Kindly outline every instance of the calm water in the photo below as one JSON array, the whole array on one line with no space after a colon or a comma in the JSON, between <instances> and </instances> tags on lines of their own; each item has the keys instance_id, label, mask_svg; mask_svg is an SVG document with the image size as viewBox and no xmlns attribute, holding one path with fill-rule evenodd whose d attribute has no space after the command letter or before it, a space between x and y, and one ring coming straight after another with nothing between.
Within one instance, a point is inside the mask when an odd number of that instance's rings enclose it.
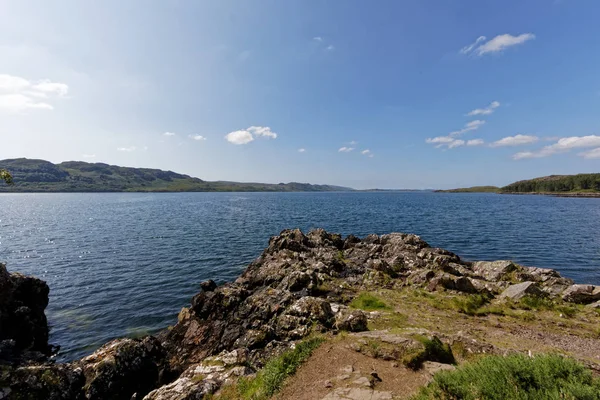
<instances>
[{"instance_id":1,"label":"calm water","mask_svg":"<svg viewBox=\"0 0 600 400\"><path fill-rule=\"evenodd\" d=\"M197 283L209 278L222 282L234 279L248 263L259 255L270 237L289 227L299 227L304 230L319 227L344 234L363 235L396 231L417 233L432 245L448 249L467 259L513 259L526 265L555 268L579 282L600 284L600 199L578 199L537 196L502 196L490 194L381 193L197 193L173 194L0 194L0 260L6 262L9 270L35 275L47 281L52 290L47 313L51 327L51 342L62 346L60 359L72 359L89 353L105 342L116 337L154 332L175 323L177 313L199 289Z\"/></svg>"}]
</instances>

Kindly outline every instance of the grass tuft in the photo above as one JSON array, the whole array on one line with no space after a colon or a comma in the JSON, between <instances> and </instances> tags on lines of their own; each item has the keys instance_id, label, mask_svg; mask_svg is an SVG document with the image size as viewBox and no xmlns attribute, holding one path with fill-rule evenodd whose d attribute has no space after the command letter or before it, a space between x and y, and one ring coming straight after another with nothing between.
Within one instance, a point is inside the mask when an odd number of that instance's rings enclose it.
<instances>
[{"instance_id":1,"label":"grass tuft","mask_svg":"<svg viewBox=\"0 0 600 400\"><path fill-rule=\"evenodd\" d=\"M600 380L593 378L592 373L583 366L574 360L553 354L536 356L532 358L519 354L515 354L506 357L498 356L489 356L482 358L475 362L463 365L454 371L446 371L436 374L432 383L422 389L411 400L454 399L475 400L479 399L500 400L548 400L563 399L600 400Z\"/></svg>"},{"instance_id":2,"label":"grass tuft","mask_svg":"<svg viewBox=\"0 0 600 400\"><path fill-rule=\"evenodd\" d=\"M354 299L350 304L350 307L367 311L388 310L392 308L379 298L371 293L362 293Z\"/></svg>"},{"instance_id":3,"label":"grass tuft","mask_svg":"<svg viewBox=\"0 0 600 400\"><path fill-rule=\"evenodd\" d=\"M235 389L237 398L247 400L265 400L270 398L281 389L282 385L286 378L294 374L300 365L309 358L313 351L323 343L324 339L320 337L315 337L296 344L295 348L267 362L262 370L260 370L254 378L241 378L238 382Z\"/></svg>"},{"instance_id":4,"label":"grass tuft","mask_svg":"<svg viewBox=\"0 0 600 400\"><path fill-rule=\"evenodd\" d=\"M420 369L424 361L432 361L449 364L455 364L456 361L451 348L448 344L444 344L440 339L434 336L434 337L430 339L419 335L416 339L423 344L424 348L409 353L405 355L402 361L405 366L414 370Z\"/></svg>"}]
</instances>

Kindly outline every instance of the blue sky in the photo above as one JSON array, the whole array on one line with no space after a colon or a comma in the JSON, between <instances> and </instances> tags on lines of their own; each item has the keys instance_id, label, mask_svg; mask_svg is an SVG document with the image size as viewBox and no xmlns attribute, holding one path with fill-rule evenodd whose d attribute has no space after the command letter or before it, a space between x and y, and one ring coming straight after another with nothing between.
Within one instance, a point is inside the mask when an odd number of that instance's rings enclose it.
<instances>
[{"instance_id":1,"label":"blue sky","mask_svg":"<svg viewBox=\"0 0 600 400\"><path fill-rule=\"evenodd\" d=\"M173 170L209 180L330 183L360 188L444 188L485 184L505 185L513 181L543 175L600 171L600 3L594 0L462 1L433 0L389 1L243 0L235 1L38 1L4 0L0 5L0 158L29 157L54 161L77 160Z\"/></svg>"}]
</instances>

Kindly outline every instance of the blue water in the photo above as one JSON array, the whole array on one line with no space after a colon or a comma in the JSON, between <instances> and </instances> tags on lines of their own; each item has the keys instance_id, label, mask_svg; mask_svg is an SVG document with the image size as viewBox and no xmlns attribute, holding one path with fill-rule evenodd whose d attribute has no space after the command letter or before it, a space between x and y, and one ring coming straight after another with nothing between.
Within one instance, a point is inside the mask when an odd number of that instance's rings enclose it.
<instances>
[{"instance_id":1,"label":"blue water","mask_svg":"<svg viewBox=\"0 0 600 400\"><path fill-rule=\"evenodd\" d=\"M579 282L600 284L600 199L557 198L540 196L505 196L489 194L452 194L421 192L379 192L375 193L200 193L164 194L0 194L0 261L7 262L9 270L35 275L47 281L52 291L47 313L51 327L51 342L63 346L58 359L66 360L81 357L112 338L157 331L175 323L177 313L199 289L198 283L210 277L218 282L231 281L266 247L269 237L286 228L297 227L306 230L317 227L344 234L364 235L397 231L416 233L432 245L448 249L469 260L513 259L525 265L555 268Z\"/></svg>"}]
</instances>

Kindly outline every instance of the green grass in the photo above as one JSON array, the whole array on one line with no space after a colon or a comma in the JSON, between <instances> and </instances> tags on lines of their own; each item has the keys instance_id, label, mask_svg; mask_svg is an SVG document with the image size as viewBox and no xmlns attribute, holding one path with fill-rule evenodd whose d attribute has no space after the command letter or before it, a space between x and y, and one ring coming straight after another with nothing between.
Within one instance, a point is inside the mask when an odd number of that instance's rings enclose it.
<instances>
[{"instance_id":1,"label":"green grass","mask_svg":"<svg viewBox=\"0 0 600 400\"><path fill-rule=\"evenodd\" d=\"M433 361L448 364L455 364L456 361L451 348L448 344L444 344L438 337L429 338L421 336L417 336L416 339L423 344L423 348L414 351L404 355L402 361L405 366L414 370L420 369L424 361Z\"/></svg>"},{"instance_id":2,"label":"green grass","mask_svg":"<svg viewBox=\"0 0 600 400\"><path fill-rule=\"evenodd\" d=\"M294 374L300 365L308 359L314 350L322 344L324 339L320 337L313 337L297 344L295 348L267 362L262 370L260 370L254 378L241 378L235 388L237 398L247 400L265 400L270 398L281 389L282 385L286 378Z\"/></svg>"},{"instance_id":3,"label":"green grass","mask_svg":"<svg viewBox=\"0 0 600 400\"><path fill-rule=\"evenodd\" d=\"M367 311L390 310L392 308L388 305L378 297L370 293L365 292L360 294L350 303L350 307Z\"/></svg>"},{"instance_id":4,"label":"green grass","mask_svg":"<svg viewBox=\"0 0 600 400\"><path fill-rule=\"evenodd\" d=\"M463 365L454 371L446 371L436 374L433 381L412 398L412 400L449 399L477 400L481 399L498 400L554 400L563 399L600 400L600 380L594 378L591 372L574 360L557 355L540 355L533 358L518 354L506 357L498 356L490 356L482 358L475 362Z\"/></svg>"},{"instance_id":5,"label":"green grass","mask_svg":"<svg viewBox=\"0 0 600 400\"><path fill-rule=\"evenodd\" d=\"M488 304L490 301L490 296L482 294L471 294L473 295L463 296L457 297L452 299L454 307L458 312L473 316L474 315L486 315L485 311L482 312L481 308Z\"/></svg>"}]
</instances>

